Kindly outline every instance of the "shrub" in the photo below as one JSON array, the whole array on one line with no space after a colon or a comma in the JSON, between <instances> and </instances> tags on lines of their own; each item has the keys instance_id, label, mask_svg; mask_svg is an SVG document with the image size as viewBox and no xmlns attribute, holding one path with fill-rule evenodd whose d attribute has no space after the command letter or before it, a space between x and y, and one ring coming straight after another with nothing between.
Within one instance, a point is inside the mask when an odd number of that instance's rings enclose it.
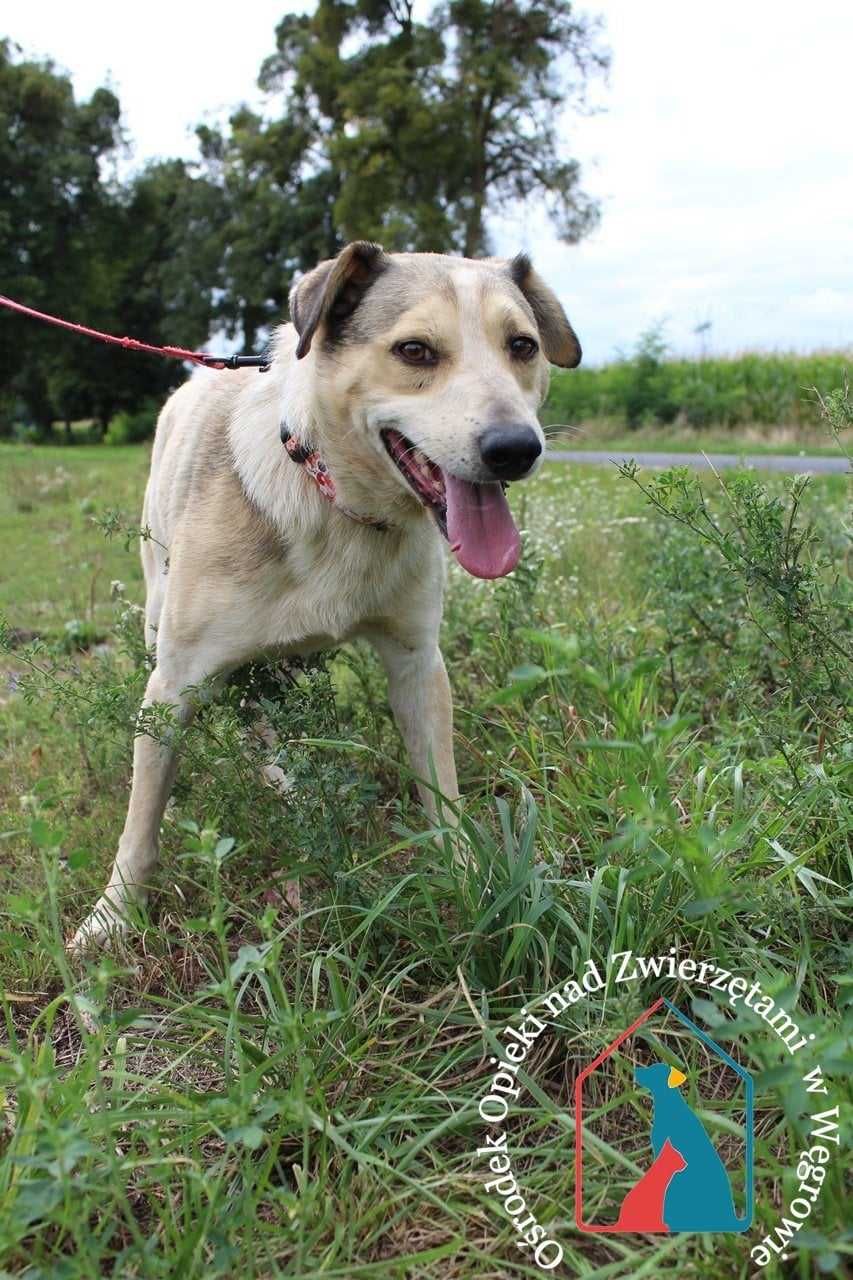
<instances>
[{"instance_id":1,"label":"shrub","mask_svg":"<svg viewBox=\"0 0 853 1280\"><path fill-rule=\"evenodd\" d=\"M111 418L103 441L109 445L122 445L141 442L151 438L155 429L158 411L158 407L154 401L148 401L136 411L121 411Z\"/></svg>"},{"instance_id":2,"label":"shrub","mask_svg":"<svg viewBox=\"0 0 853 1280\"><path fill-rule=\"evenodd\" d=\"M803 501L811 479L803 474L787 480L782 497L749 472L739 472L726 479L719 475L717 495L709 496L697 472L675 466L646 480L633 461L622 465L622 473L637 484L654 510L675 526L653 543L650 558L650 598L663 635L673 693L680 706L693 704L705 678L699 704L709 697L708 672L716 672L722 697L783 760L797 786L806 770L822 762L826 750L848 751L852 740L847 708L853 696L853 657L850 580L839 569L845 550L846 532L815 514L805 517ZM845 392L818 401L836 434L853 420Z\"/></svg>"}]
</instances>

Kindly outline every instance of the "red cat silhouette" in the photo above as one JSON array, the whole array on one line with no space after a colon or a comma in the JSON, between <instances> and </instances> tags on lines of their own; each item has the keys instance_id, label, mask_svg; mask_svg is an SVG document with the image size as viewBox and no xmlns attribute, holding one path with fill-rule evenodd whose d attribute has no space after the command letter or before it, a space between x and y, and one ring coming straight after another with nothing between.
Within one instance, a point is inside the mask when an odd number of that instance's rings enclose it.
<instances>
[{"instance_id":1,"label":"red cat silhouette","mask_svg":"<svg viewBox=\"0 0 853 1280\"><path fill-rule=\"evenodd\" d=\"M628 1192L623 1200L616 1226L616 1230L646 1232L667 1232L669 1229L663 1220L663 1207L666 1190L673 1176L686 1168L686 1161L667 1139L651 1166Z\"/></svg>"}]
</instances>

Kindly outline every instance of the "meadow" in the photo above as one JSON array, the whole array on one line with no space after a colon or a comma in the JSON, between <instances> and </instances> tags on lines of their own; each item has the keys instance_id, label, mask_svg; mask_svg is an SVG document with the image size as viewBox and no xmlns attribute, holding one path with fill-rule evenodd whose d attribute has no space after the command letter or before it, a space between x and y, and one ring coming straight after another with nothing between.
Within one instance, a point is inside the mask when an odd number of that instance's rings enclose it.
<instances>
[{"instance_id":1,"label":"meadow","mask_svg":"<svg viewBox=\"0 0 853 1280\"><path fill-rule=\"evenodd\" d=\"M850 613L847 476L717 480L554 465L510 494L526 538L521 568L499 584L477 582L451 566L443 646L454 689L467 876L459 878L446 832L430 833L416 801L372 652L356 646L283 671L246 670L184 736L182 771L164 823L159 890L122 948L71 964L62 943L99 892L124 820L134 719L147 667L138 614L142 587L135 537L147 448L0 446L0 610L7 618L0 684L0 976L4 1022L0 1064L0 1273L30 1277L310 1277L463 1280L542 1275L486 1184L479 1107L500 1030L542 992L621 951L706 957L754 979L796 1018L838 1101L849 1047ZM723 1279L748 1274L750 1248L775 1227L798 1185L796 1154L809 1144L803 1071L749 1009L652 977L637 991L609 984L555 1020L527 1056L505 1126L526 1204L565 1251L555 1275ZM748 1235L588 1236L574 1227L572 1080L585 1064L663 990L754 1075L756 1220ZM851 1252L841 1155L833 1157L812 1216L767 1276L840 1275ZM593 1097L591 1117L602 1125L588 1176L595 1198L626 1190L644 1160L641 1118L627 1080L618 1115ZM243 705L247 692L261 699L280 734L285 796L260 781L271 750L251 736ZM718 1141L742 1139L743 1115L706 1116ZM284 882L300 877L303 912L291 912Z\"/></svg>"}]
</instances>

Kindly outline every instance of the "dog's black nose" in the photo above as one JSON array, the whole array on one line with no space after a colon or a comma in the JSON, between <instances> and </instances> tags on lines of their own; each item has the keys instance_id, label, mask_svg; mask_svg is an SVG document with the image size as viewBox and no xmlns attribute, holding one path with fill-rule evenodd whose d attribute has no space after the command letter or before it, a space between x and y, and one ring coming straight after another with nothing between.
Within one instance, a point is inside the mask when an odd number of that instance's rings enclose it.
<instances>
[{"instance_id":1,"label":"dog's black nose","mask_svg":"<svg viewBox=\"0 0 853 1280\"><path fill-rule=\"evenodd\" d=\"M534 429L527 425L507 424L488 427L479 438L479 447L482 460L497 479L509 481L519 479L527 474L542 451L540 439Z\"/></svg>"}]
</instances>

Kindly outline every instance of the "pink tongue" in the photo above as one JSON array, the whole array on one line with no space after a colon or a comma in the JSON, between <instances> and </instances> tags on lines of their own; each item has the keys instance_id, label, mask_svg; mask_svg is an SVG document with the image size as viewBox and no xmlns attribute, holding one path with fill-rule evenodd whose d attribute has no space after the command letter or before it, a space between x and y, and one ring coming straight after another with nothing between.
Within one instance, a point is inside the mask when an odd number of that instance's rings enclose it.
<instances>
[{"instance_id":1,"label":"pink tongue","mask_svg":"<svg viewBox=\"0 0 853 1280\"><path fill-rule=\"evenodd\" d=\"M470 574L483 579L498 578L510 573L518 563L521 549L521 542L502 488L499 483L473 484L445 473L448 538L459 562Z\"/></svg>"}]
</instances>

